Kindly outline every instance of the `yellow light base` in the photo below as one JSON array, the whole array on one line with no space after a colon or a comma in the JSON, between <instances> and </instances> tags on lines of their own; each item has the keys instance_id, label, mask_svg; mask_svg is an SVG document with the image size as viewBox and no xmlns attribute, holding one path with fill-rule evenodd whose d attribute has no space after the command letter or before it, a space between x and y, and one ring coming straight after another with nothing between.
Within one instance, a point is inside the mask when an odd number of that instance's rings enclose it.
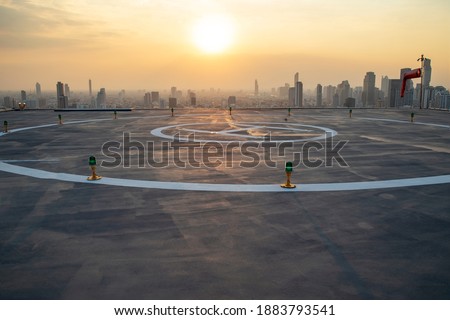
<instances>
[{"instance_id":1,"label":"yellow light base","mask_svg":"<svg viewBox=\"0 0 450 320\"><path fill-rule=\"evenodd\" d=\"M88 177L87 180L92 181L99 180L103 177L101 176L96 175L92 175Z\"/></svg>"},{"instance_id":2,"label":"yellow light base","mask_svg":"<svg viewBox=\"0 0 450 320\"><path fill-rule=\"evenodd\" d=\"M281 184L280 186L283 188L296 188L296 185L294 184Z\"/></svg>"}]
</instances>

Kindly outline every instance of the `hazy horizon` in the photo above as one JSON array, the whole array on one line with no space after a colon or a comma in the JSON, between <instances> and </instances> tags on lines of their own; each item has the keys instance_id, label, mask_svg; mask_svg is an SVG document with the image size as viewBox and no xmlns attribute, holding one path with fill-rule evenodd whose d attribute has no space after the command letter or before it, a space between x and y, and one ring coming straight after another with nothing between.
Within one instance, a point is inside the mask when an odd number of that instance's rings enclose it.
<instances>
[{"instance_id":1,"label":"hazy horizon","mask_svg":"<svg viewBox=\"0 0 450 320\"><path fill-rule=\"evenodd\" d=\"M282 86L287 82L292 85L294 73L298 72L305 89L314 89L318 83L325 85L336 85L347 79L352 87L362 86L365 73L372 70L376 75L376 85L380 87L381 75L392 79L399 78L401 68L418 68L421 64L416 60L422 54L431 59L432 71L431 85L440 85L450 88L450 45L448 39L450 4L443 0L422 1L384 0L376 2L349 0L339 2L320 0L288 0L281 2L266 0L198 1L194 4L181 0L167 1L97 1L24 1L0 0L1 52L0 91L29 90L39 81L43 91L55 90L57 81L68 83L73 91L88 91L88 80L92 78L93 92L103 87L109 90L158 90L175 86L182 90L216 88L223 90L253 90L254 79L258 79L260 90L265 91ZM223 17L229 25L226 30L217 30L210 26L200 26L206 31L211 27L216 37L222 31L229 33L230 43L212 53L199 42L193 31L204 16L215 22Z\"/></svg>"}]
</instances>

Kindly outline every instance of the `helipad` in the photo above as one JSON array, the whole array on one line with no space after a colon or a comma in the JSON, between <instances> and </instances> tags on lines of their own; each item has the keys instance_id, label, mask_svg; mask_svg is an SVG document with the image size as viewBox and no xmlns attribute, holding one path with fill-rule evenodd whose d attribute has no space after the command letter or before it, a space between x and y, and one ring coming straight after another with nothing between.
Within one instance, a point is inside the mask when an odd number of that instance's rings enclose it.
<instances>
[{"instance_id":1,"label":"helipad","mask_svg":"<svg viewBox=\"0 0 450 320\"><path fill-rule=\"evenodd\" d=\"M229 298L240 299L324 299L367 298L408 299L449 298L450 238L450 209L449 114L440 111L416 110L416 123L409 123L409 110L354 110L352 119L342 110L295 110L290 118L284 110L234 111L232 118L223 110L184 110L171 117L168 111L144 111L120 114L117 120L107 113L64 113L64 125L58 125L55 112L10 112L1 114L10 125L10 133L0 135L0 216L1 220L0 275L2 298L137 299ZM329 134L336 141L348 141L341 153L349 165L311 168L300 165L293 171L294 192L278 187L284 181L283 162L289 155L272 157L277 166L238 167L236 163L247 158L231 148L220 167L182 167L170 161L168 167L139 166L139 147L122 152L131 159L130 167L98 168L104 179L93 182L86 181L89 171L87 160L92 153L102 160L101 146L110 139L119 141L127 131L134 145L150 141L156 145L173 139L178 132L181 137L194 137L193 143L238 144L247 142L262 143L269 137L275 143L294 143L294 151L307 143L319 143ZM312 161L323 157L319 149L310 151ZM164 157L164 148L156 148L154 154Z\"/></svg>"},{"instance_id":2,"label":"helipad","mask_svg":"<svg viewBox=\"0 0 450 320\"><path fill-rule=\"evenodd\" d=\"M115 186L164 189L169 190L204 191L235 192L271 192L320 191L344 191L391 188L450 183L450 175L445 175L388 180L326 183L316 184L304 184L295 189L282 189L276 184L219 184L138 180L128 179L106 178L100 181L86 181L85 176L66 173L57 173L36 169L26 168L8 163L16 160L0 161L0 170L41 179L52 179L70 182L102 184ZM151 131L151 135L165 139L175 139L175 135L180 135L177 139L185 141L212 142L227 143L244 140L263 141L270 135L271 141L279 143L288 142L301 142L323 140L328 136L333 137L338 134L335 130L323 127L294 123L259 122L238 122L214 123L206 122L202 123L184 123L156 128ZM58 124L49 124L13 129L7 134L29 130L36 130L54 126ZM68 122L64 125L75 125L79 124L105 121L110 119L101 118L101 119L73 121ZM393 122L404 124L405 121L375 118L361 118L361 120ZM448 125L421 122L415 124L450 129ZM214 131L206 128L228 125L233 128ZM290 132L290 139L283 136L279 140L276 132ZM253 131L259 131L259 134L247 134ZM188 133L187 137L180 134L184 131ZM137 119L134 117L128 117L123 120ZM226 140L221 137L232 138L236 140ZM172 131L174 134L166 134L165 131ZM303 137L303 133L307 133L308 137ZM146 118L161 118L161 116L152 117ZM40 161L32 159L28 161ZM204 136L216 138L205 138ZM246 134L241 133L243 130Z\"/></svg>"}]
</instances>

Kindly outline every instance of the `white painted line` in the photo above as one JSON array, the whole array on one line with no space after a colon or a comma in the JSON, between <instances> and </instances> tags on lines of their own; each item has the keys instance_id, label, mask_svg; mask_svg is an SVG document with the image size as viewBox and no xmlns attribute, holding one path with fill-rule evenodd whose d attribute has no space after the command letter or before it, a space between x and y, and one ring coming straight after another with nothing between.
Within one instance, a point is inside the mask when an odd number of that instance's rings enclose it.
<instances>
[{"instance_id":1,"label":"white painted line","mask_svg":"<svg viewBox=\"0 0 450 320\"><path fill-rule=\"evenodd\" d=\"M0 160L0 162L11 163L29 162L59 162L59 159L37 159L29 160L31 159L28 159L24 160Z\"/></svg>"},{"instance_id":2,"label":"white painted line","mask_svg":"<svg viewBox=\"0 0 450 320\"><path fill-rule=\"evenodd\" d=\"M261 124L269 124L273 128L284 130L289 130L302 132L306 129L299 129L302 127L312 128L323 132L322 134L312 137L301 139L278 140L274 139L270 140L273 142L300 142L320 140L327 138L333 137L338 134L336 131L329 128L311 125L301 124L291 124L271 122L234 122L231 124L238 126L243 125L261 127ZM210 131L197 129L183 128L185 126L198 126L215 124L214 125L220 124L229 125L229 123L186 123L161 127L151 130L152 135L165 139L174 140L174 135L166 134L163 132L166 130L175 129L179 130L205 132L210 133L221 134L223 131ZM237 140L222 140L202 139L194 138L194 141L199 142L229 143L239 141ZM259 137L235 134L227 134L234 136L241 136L252 139L258 138L263 141L265 137ZM187 141L189 138L178 137L182 141ZM288 125L300 128L290 128L285 126ZM247 130L251 127L248 127L242 130ZM278 125L282 127L273 126ZM226 136L225 132L223 135Z\"/></svg>"},{"instance_id":3,"label":"white painted line","mask_svg":"<svg viewBox=\"0 0 450 320\"><path fill-rule=\"evenodd\" d=\"M241 137L253 139L261 139L261 137L259 136L253 136L240 134L230 133L226 131L213 131L194 129L187 129L183 128L180 130L191 132L197 133L195 132L202 133L213 134L230 136ZM241 130L235 130L237 131L241 131L245 129L239 129Z\"/></svg>"},{"instance_id":4,"label":"white painted line","mask_svg":"<svg viewBox=\"0 0 450 320\"><path fill-rule=\"evenodd\" d=\"M41 179L47 179L78 183L85 183L138 188L190 191L238 192L319 192L352 191L393 188L432 185L450 183L450 175L446 175L416 178L399 179L379 181L355 182L333 183L307 184L297 184L297 188L293 189L285 189L280 187L279 184L218 184L179 182L151 181L114 178L103 177L101 180L93 181L88 181L87 176L63 173L56 173L43 170L24 167L14 165L0 161L0 171Z\"/></svg>"}]
</instances>

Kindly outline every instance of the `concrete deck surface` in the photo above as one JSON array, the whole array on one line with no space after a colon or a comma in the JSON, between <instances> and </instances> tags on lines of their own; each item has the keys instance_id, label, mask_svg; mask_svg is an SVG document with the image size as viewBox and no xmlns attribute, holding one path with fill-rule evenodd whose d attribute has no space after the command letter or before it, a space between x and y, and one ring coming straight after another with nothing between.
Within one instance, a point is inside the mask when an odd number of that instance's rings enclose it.
<instances>
[{"instance_id":1,"label":"concrete deck surface","mask_svg":"<svg viewBox=\"0 0 450 320\"><path fill-rule=\"evenodd\" d=\"M324 192L254 192L183 191L70 182L0 171L0 298L5 299L450 299L450 183L406 187ZM57 125L57 112L49 111L1 112L1 123L7 119L10 130L52 124L56 125L8 133L0 136L0 162L50 172L89 176L87 160L92 153L99 162L107 159L100 151L106 141L121 141L125 131L136 141L159 143L166 140L149 134L154 128L210 122L212 132L220 131L228 123L286 123L287 128L300 124L330 128L338 132L333 141L348 140L341 153L349 166L295 167L292 179L300 188L302 184L376 181L446 175L450 175L450 113L430 110L415 110L415 123L409 123L411 110L354 110L350 120L347 110L294 110L289 118L286 110L234 110L230 118L227 110L183 109L172 118L168 110L123 112L115 121L111 112L78 112L62 113L64 125ZM96 168L103 177L138 180L225 184L277 184L285 182L283 157L276 157L277 169L262 165L254 168L227 167L225 162L218 167L180 168L172 163L166 168L138 168L137 149L132 149L130 168ZM278 130L275 135L289 139L299 133ZM247 159L235 152L234 164ZM187 128L208 129L208 125L194 125ZM314 160L323 155L317 150L311 153ZM91 118L93 122L74 122ZM226 139L220 133L216 139ZM304 142L296 142L299 149Z\"/></svg>"}]
</instances>

